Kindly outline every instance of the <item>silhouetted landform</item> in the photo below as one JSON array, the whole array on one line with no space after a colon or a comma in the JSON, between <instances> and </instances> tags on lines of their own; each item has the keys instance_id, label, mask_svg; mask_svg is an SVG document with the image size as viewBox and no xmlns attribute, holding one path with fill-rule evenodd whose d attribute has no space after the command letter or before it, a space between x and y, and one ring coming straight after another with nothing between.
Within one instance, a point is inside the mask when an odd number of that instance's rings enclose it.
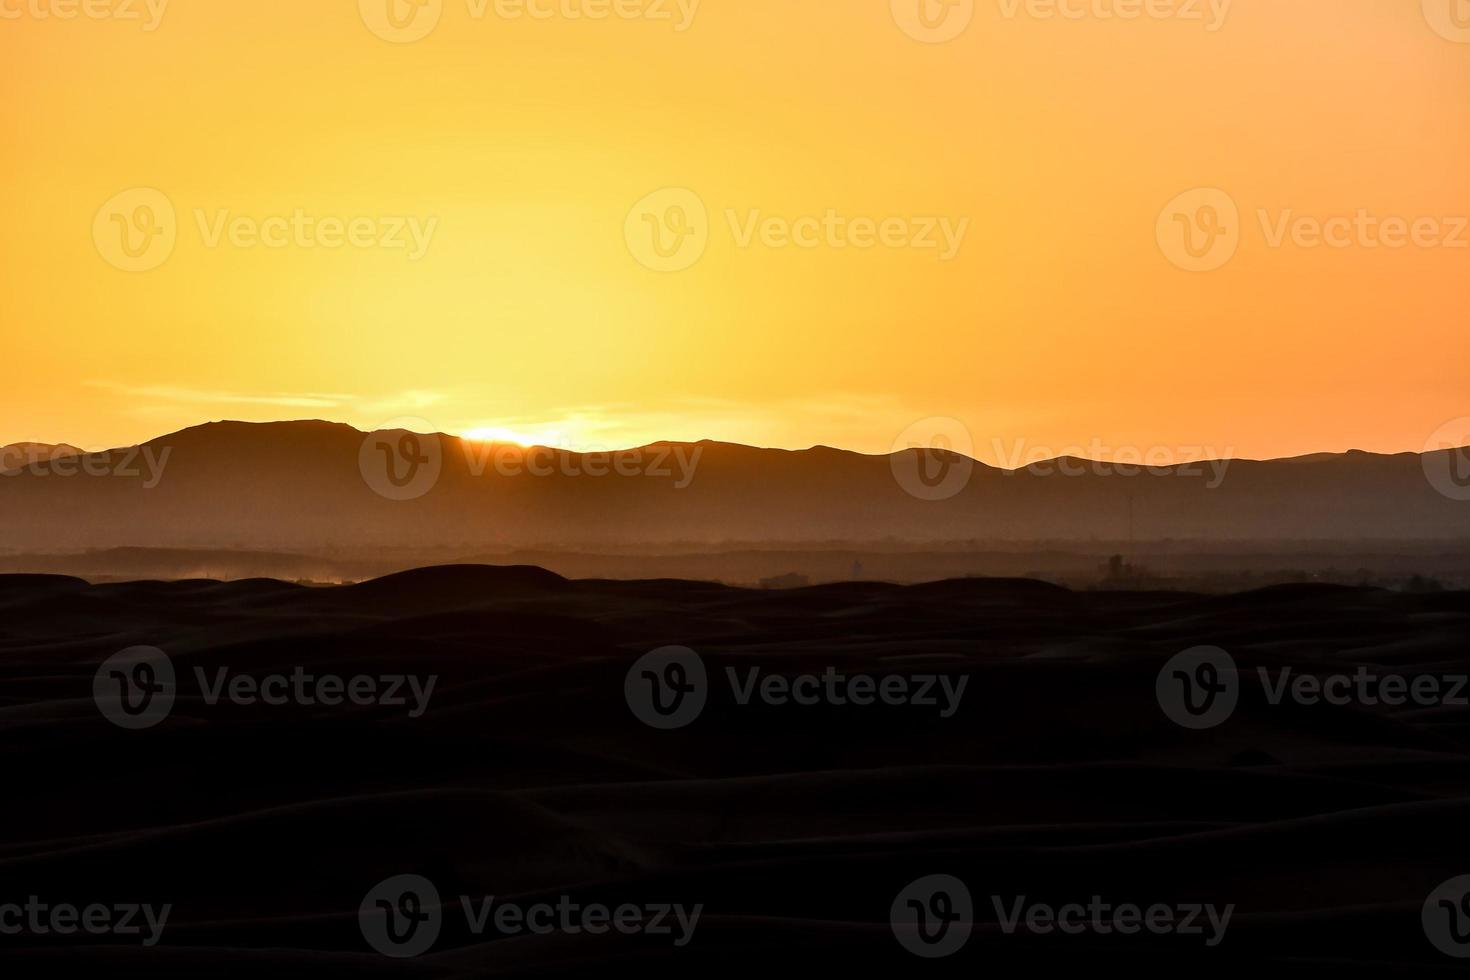
<instances>
[{"instance_id":1,"label":"silhouetted landform","mask_svg":"<svg viewBox=\"0 0 1470 980\"><path fill-rule=\"evenodd\" d=\"M333 589L266 581L91 584L57 576L0 577L5 793L0 871L5 896L173 904L160 945L0 936L9 975L211 976L582 977L612 970L639 976L828 976L860 967L881 975L1037 975L1078 967L1144 976L1240 976L1246 968L1371 976L1430 975L1453 965L1425 940L1420 907L1440 882L1470 870L1463 843L1470 806L1470 717L1464 707L1272 706L1248 679L1233 718L1208 732L1177 728L1156 703L1156 677L1172 655L1201 643L1226 647L1246 675L1261 666L1317 675L1366 667L1404 675L1464 673L1470 642L1470 596L1300 585L1227 596L1075 591L1023 580L965 580L909 587L862 583L767 591L682 582L574 582L535 568L441 567ZM678 902L705 908L689 945L615 935L471 936L451 914L432 952L390 962L366 947L356 913L365 893L385 877L424 874L452 905L460 894L523 901ZM965 700L949 718L919 706L740 706L725 692L684 730L655 731L624 702L624 678L641 655L671 643L695 649L716 680L727 670L968 677ZM990 897L1236 904L1226 941L1208 949L1199 937L1004 935ZM317 675L437 674L429 709L412 719L401 708L207 704L189 679L196 668L258 674L300 668ZM930 965L901 949L889 927L890 904L909 881L931 874L957 875L974 891L977 927L966 948ZM127 732L104 719L91 700L94 671L119 649L140 644L163 648L181 677L174 711L153 729Z\"/></svg>"},{"instance_id":2,"label":"silhouetted landform","mask_svg":"<svg viewBox=\"0 0 1470 980\"><path fill-rule=\"evenodd\" d=\"M345 584L432 564L534 564L573 579L687 579L734 585L787 587L857 581L911 584L961 577L1025 577L1076 588L1144 588L1207 592L1239 591L1274 584L1337 584L1395 589L1470 588L1470 546L1448 542L1388 543L1283 541L1246 543L1079 543L1066 550L1051 542L992 544L956 541L942 548L881 541L858 549L839 543L783 548L733 545L719 550L674 546L599 552L535 550L465 553L450 549L358 549L326 556L257 551L122 548L54 554L0 553L0 573L39 573L68 575L92 581L277 578L307 584ZM1110 565L1116 555L1131 573L1119 576Z\"/></svg>"},{"instance_id":3,"label":"silhouetted landform","mask_svg":"<svg viewBox=\"0 0 1470 980\"><path fill-rule=\"evenodd\" d=\"M0 473L13 471L29 465L53 459L75 456L84 454L84 450L65 444L50 444L31 442L21 442L0 447Z\"/></svg>"},{"instance_id":4,"label":"silhouetted landform","mask_svg":"<svg viewBox=\"0 0 1470 980\"><path fill-rule=\"evenodd\" d=\"M474 446L448 436L427 436L441 465L436 480L415 500L388 499L373 488L363 470L389 462L363 450L365 435L343 424L302 422L269 424L217 423L178 432L134 449L82 458L99 476L78 472L81 461L33 467L0 478L0 527L7 552L38 555L124 547L279 552L333 558L436 549L459 556L529 550L594 553L665 546L789 548L811 542L845 543L860 550L878 544L1050 542L1064 552L1095 542L1416 542L1470 539L1466 505L1433 487L1419 455L1378 456L1362 453L1263 462L1233 461L1221 474L1205 466L1159 468L1126 476L1071 460L1076 476L1046 467L1007 472L951 455L910 449L894 458L819 448L794 452L713 443L657 444L630 455L642 475L616 475L610 458L543 452L538 476L523 469L530 449ZM894 474L920 467L935 479L974 466L949 499L922 500ZM775 568L758 577L805 571Z\"/></svg>"}]
</instances>

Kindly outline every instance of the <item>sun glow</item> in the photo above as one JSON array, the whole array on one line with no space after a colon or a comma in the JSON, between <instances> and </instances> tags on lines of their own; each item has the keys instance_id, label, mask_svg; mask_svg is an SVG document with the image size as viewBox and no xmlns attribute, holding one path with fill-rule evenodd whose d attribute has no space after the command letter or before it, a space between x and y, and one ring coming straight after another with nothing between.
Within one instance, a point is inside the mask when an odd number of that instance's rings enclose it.
<instances>
[{"instance_id":1,"label":"sun glow","mask_svg":"<svg viewBox=\"0 0 1470 980\"><path fill-rule=\"evenodd\" d=\"M468 429L461 434L463 438L472 442L490 444L510 444L524 447L545 446L556 448L562 447L566 441L563 433L557 430L549 430L534 432L498 426L484 426Z\"/></svg>"},{"instance_id":2,"label":"sun glow","mask_svg":"<svg viewBox=\"0 0 1470 980\"><path fill-rule=\"evenodd\" d=\"M67 371L12 370L0 395L1 440L125 447L211 419L329 419L367 430L406 417L427 431L593 452L707 438L796 449L820 443L882 454L919 419L958 419L984 456L1077 446L1232 446L1240 456L1267 457L1352 448L1416 452L1445 421L1464 416L1470 332L1463 329L1464 256L1452 216L1470 214L1469 45L1452 43L1418 3L1241 0L1212 31L1214 3L1143 4L1205 17L1093 16L1124 4L1069 3L1082 18L1041 16L1027 3L923 5L965 13L948 42L894 16L901 3L704 2L692 20L563 17L564 3L536 4L554 17L499 15L524 3L157 3L160 22L34 16L34 10L150 8L147 3L0 0L0 170L0 334L9 364L67 364ZM1232 258L1209 273L1165 250L1180 195L1215 190L1239 210ZM664 191L706 215L680 270L661 272L646 221ZM1406 247L1329 247L1320 230L1359 213L1407 223ZM417 41L388 42L378 15L389 7L429 32ZM619 3L600 8L679 11L680 3ZM1406 350L1431 351L1401 371L1384 369Z\"/></svg>"}]
</instances>

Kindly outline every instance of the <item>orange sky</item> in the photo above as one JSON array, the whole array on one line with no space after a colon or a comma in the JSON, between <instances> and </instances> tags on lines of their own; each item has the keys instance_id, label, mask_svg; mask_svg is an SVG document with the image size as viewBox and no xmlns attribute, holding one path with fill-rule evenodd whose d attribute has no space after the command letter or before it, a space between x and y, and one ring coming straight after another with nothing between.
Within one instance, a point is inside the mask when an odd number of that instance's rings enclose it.
<instances>
[{"instance_id":1,"label":"orange sky","mask_svg":"<svg viewBox=\"0 0 1470 980\"><path fill-rule=\"evenodd\" d=\"M913 0L435 0L205 2L87 0L104 18L61 19L69 0L0 0L1 324L8 370L0 396L0 440L67 441L90 448L133 442L208 419L335 418L365 427L411 415L449 432L482 431L586 448L705 437L791 447L823 443L884 452L919 418L960 419L981 458L1077 447L1174 447L1253 457L1360 448L1417 451L1445 421L1470 414L1469 231L1470 38L1444 0L1098 0L1043 1L929 1L927 29ZM1315 245L1311 222L1348 217L1331 229L1340 247ZM1398 219L1414 240L1388 248ZM1211 214L1222 215L1222 236L1203 238Z\"/></svg>"}]
</instances>

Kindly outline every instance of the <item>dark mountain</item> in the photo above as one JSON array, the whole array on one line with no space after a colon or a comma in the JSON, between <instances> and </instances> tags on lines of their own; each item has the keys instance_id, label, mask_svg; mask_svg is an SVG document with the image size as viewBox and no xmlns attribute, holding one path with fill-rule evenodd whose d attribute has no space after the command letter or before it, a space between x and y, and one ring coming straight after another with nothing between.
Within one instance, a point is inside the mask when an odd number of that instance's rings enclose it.
<instances>
[{"instance_id":1,"label":"dark mountain","mask_svg":"<svg viewBox=\"0 0 1470 980\"><path fill-rule=\"evenodd\" d=\"M19 442L0 447L0 472L15 470L41 461L83 454L85 450L66 444L52 444L33 442Z\"/></svg>"},{"instance_id":2,"label":"dark mountain","mask_svg":"<svg viewBox=\"0 0 1470 980\"><path fill-rule=\"evenodd\" d=\"M455 437L363 432L325 421L260 424L225 422L190 428L133 448L40 462L0 477L0 528L9 551L121 547L238 549L328 553L345 548L479 548L656 546L663 543L949 541L1207 540L1211 541L1332 540L1386 541L1470 538L1470 504L1455 498L1451 454L1377 456L1365 453L1116 471L1104 464L1065 459L1016 471L996 469L953 454L911 450L888 457L823 448L783 451L717 443L663 443L615 454L582 454L467 443ZM389 480L389 461L402 487Z\"/></svg>"}]
</instances>

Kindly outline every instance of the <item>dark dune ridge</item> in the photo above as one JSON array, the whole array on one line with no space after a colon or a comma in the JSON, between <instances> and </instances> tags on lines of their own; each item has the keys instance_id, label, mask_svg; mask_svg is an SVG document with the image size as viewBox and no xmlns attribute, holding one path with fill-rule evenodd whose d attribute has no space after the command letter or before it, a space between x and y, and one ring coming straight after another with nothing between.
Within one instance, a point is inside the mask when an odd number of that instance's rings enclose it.
<instances>
[{"instance_id":1,"label":"dark dune ridge","mask_svg":"<svg viewBox=\"0 0 1470 980\"><path fill-rule=\"evenodd\" d=\"M1441 881L1470 872L1470 717L1465 708L1269 705L1253 669L1453 675L1469 670L1470 595L1304 586L1217 597L1176 593L1081 593L1027 580L964 580L905 587L868 583L756 592L703 583L571 581L537 568L432 568L339 588L307 588L270 581L95 584L54 576L0 576L0 721L8 805L0 809L0 901L171 903L160 944L0 935L0 956L18 976L67 969L159 977L255 977L267 972L404 977L585 976L613 965L660 976L824 973L852 968L948 974L1086 967L1158 975L1236 976L1251 966L1370 975L1435 975L1458 967L1425 939L1420 907ZM476 936L450 908L434 949L414 959L387 959L367 946L356 911L371 887L393 875L428 877L450 905L462 894L511 900L703 904L697 932L684 948L648 935ZM1195 937L1006 935L989 896L1047 901L1194 902L1237 906L1226 939L1212 949ZM953 716L919 705L738 706L723 681L726 667L792 676L803 672L969 678ZM194 668L242 674L437 675L421 717L401 707L206 704ZM889 924L890 903L909 882L932 873L960 877L975 895L976 931L961 952L924 962L901 948ZM1168 720L1154 694L1160 668L1178 652L1204 643L1227 649L1245 676L1236 713L1216 729L1189 732ZM624 677L644 653L673 643L698 651L711 677L709 705L686 729L659 732L638 720L624 696ZM91 697L98 664L135 644L164 649L180 676L174 710L154 728L128 732L105 719Z\"/></svg>"}]
</instances>

